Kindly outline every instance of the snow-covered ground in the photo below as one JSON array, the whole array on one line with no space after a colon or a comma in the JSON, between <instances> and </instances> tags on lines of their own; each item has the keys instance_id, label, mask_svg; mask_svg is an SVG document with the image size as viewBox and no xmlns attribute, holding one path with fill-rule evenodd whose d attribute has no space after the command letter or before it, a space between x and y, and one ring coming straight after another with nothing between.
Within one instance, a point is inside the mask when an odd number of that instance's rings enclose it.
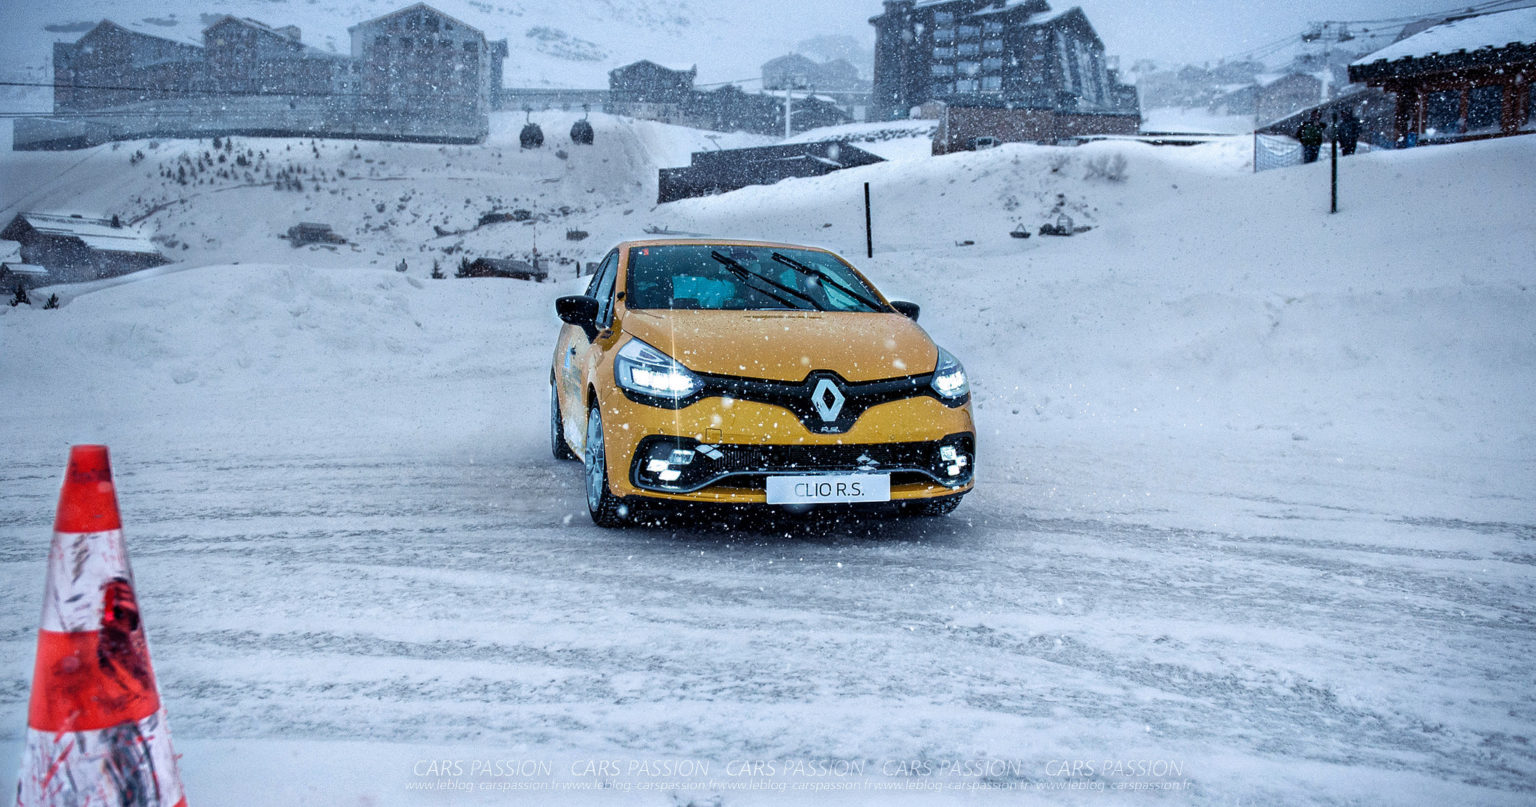
<instances>
[{"instance_id":1,"label":"snow-covered ground","mask_svg":"<svg viewBox=\"0 0 1536 807\"><path fill-rule=\"evenodd\" d=\"M236 139L276 170L305 167L303 192L241 186L244 178L179 186L158 173L213 148L177 140L61 154L0 154L0 208L140 214L183 262L126 279L59 289L61 309L0 308L0 648L0 771L19 755L50 522L68 444L110 444L144 615L192 804L803 803L1383 803L1528 804L1536 795L1536 613L1536 288L1536 226L1529 214L1536 138L1353 156L1341 165L1341 213L1328 215L1327 165L1249 174L1246 137L1187 149L1104 142L1074 149L1016 146L938 158L910 157L823 177L655 207L655 171L712 144L701 133L598 115L593 149L564 141L572 117L544 120L549 148L520 153L515 115L481 148ZM951 518L928 520L694 522L608 532L587 523L577 466L548 459L544 401L554 297L582 287L569 267L556 283L426 278L433 259L531 250L587 261L646 228L803 241L839 249L891 294L923 304L922 324L969 367L982 441L978 488ZM292 249L275 234L300 219L331 222L358 247ZM1063 214L1093 229L1070 238L1010 238ZM875 258L863 259L862 183L872 185ZM530 209L536 223L474 225L496 207Z\"/></svg>"}]
</instances>

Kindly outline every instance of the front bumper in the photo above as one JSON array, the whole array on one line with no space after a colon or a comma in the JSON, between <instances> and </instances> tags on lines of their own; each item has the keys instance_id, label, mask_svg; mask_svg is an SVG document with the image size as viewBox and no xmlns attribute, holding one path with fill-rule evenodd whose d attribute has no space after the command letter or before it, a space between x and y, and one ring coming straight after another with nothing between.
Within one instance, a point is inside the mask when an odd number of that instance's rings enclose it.
<instances>
[{"instance_id":1,"label":"front bumper","mask_svg":"<svg viewBox=\"0 0 1536 807\"><path fill-rule=\"evenodd\" d=\"M763 489L770 474L890 473L893 486L937 484L954 493L971 484L974 470L974 435L964 432L927 442L825 445L743 445L702 443L693 438L655 435L642 439L631 463L630 482L636 488L655 493L692 493L717 485L740 489Z\"/></svg>"},{"instance_id":2,"label":"front bumper","mask_svg":"<svg viewBox=\"0 0 1536 807\"><path fill-rule=\"evenodd\" d=\"M930 396L915 396L869 406L843 434L821 434L807 429L798 413L770 404L726 398L707 398L678 409L658 408L617 395L602 403L610 485L615 495L699 502L766 503L765 479L769 474L890 473L892 501L928 499L964 493L973 486L976 448L970 405L948 406Z\"/></svg>"}]
</instances>

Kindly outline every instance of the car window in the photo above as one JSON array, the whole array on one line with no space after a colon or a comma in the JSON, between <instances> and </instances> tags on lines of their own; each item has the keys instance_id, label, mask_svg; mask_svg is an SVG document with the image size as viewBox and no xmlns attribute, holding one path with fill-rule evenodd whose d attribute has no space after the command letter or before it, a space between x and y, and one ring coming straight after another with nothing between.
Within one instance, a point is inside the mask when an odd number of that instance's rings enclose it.
<instances>
[{"instance_id":1,"label":"car window","mask_svg":"<svg viewBox=\"0 0 1536 807\"><path fill-rule=\"evenodd\" d=\"M601 264L591 286L588 291L588 295L598 299L598 312L596 323L599 329L605 329L611 325L613 310L613 296L618 260L618 253L615 249Z\"/></svg>"},{"instance_id":2,"label":"car window","mask_svg":"<svg viewBox=\"0 0 1536 807\"><path fill-rule=\"evenodd\" d=\"M603 280L605 272L612 271L617 261L617 249L610 252L594 270L591 280L584 294L588 296L597 297L597 291Z\"/></svg>"},{"instance_id":3,"label":"car window","mask_svg":"<svg viewBox=\"0 0 1536 807\"><path fill-rule=\"evenodd\" d=\"M789 248L686 244L630 248L626 305L639 309L711 310L769 310L774 309L885 312L877 293L848 266L826 252Z\"/></svg>"}]
</instances>

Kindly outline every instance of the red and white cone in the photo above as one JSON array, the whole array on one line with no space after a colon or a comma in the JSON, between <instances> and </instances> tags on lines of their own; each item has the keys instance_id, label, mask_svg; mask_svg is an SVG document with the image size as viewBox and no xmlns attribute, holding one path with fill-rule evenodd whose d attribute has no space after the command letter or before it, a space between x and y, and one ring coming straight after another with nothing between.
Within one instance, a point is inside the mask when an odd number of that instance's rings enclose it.
<instances>
[{"instance_id":1,"label":"red and white cone","mask_svg":"<svg viewBox=\"0 0 1536 807\"><path fill-rule=\"evenodd\" d=\"M137 605L106 446L73 446L62 490L51 550L17 801L19 807L50 805L77 807L185 807L165 710L161 705Z\"/></svg>"}]
</instances>

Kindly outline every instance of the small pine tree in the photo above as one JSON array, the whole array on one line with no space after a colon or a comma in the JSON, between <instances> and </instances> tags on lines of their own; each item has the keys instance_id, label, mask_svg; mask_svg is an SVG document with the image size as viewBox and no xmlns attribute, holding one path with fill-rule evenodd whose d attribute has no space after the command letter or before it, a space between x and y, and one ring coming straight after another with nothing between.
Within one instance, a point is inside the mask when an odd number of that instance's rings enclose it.
<instances>
[{"instance_id":1,"label":"small pine tree","mask_svg":"<svg viewBox=\"0 0 1536 807\"><path fill-rule=\"evenodd\" d=\"M56 309L60 308L58 295L56 293L50 295L49 299L48 299L43 307L45 310Z\"/></svg>"},{"instance_id":2,"label":"small pine tree","mask_svg":"<svg viewBox=\"0 0 1536 807\"><path fill-rule=\"evenodd\" d=\"M461 259L459 268L455 276L459 278L464 278L469 276L470 266L470 262L467 256L461 257L461 258Z\"/></svg>"},{"instance_id":3,"label":"small pine tree","mask_svg":"<svg viewBox=\"0 0 1536 807\"><path fill-rule=\"evenodd\" d=\"M440 261L435 259L433 263L433 268L430 277L434 279L443 279L447 276L442 271Z\"/></svg>"},{"instance_id":4,"label":"small pine tree","mask_svg":"<svg viewBox=\"0 0 1536 807\"><path fill-rule=\"evenodd\" d=\"M9 304L13 307L23 304L30 305L31 303L25 286L19 284L15 290L13 298Z\"/></svg>"}]
</instances>

